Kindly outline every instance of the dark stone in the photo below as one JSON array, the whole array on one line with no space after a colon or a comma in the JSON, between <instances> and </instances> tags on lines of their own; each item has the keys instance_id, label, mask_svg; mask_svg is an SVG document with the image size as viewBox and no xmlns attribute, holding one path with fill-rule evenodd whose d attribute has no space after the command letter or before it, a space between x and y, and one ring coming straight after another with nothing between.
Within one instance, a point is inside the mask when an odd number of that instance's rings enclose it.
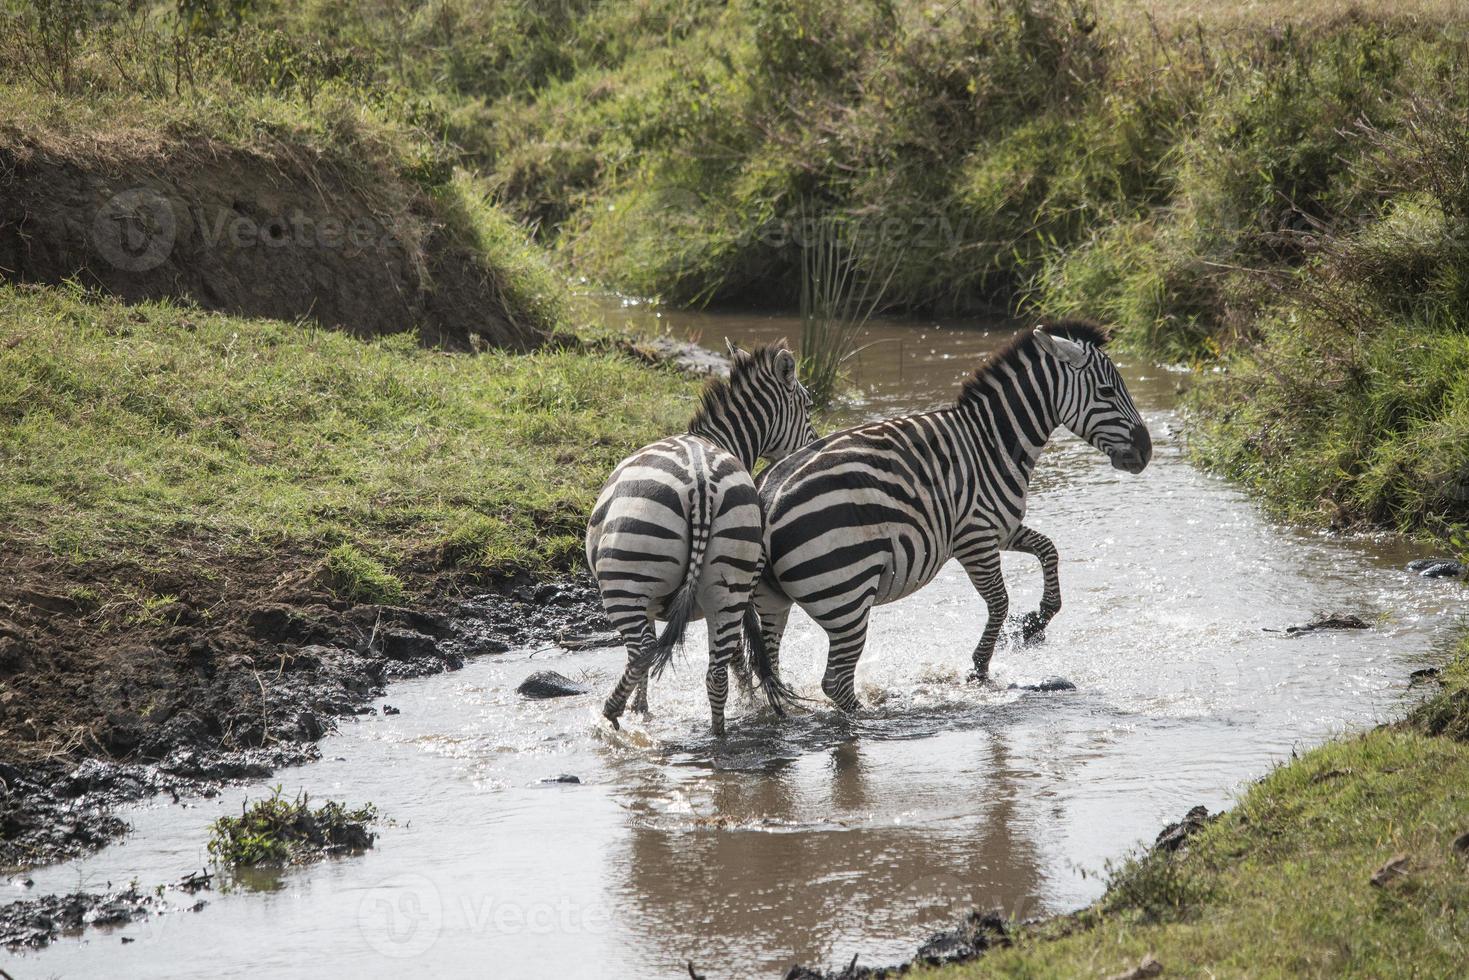
<instances>
[{"instance_id":1,"label":"dark stone","mask_svg":"<svg viewBox=\"0 0 1469 980\"><path fill-rule=\"evenodd\" d=\"M1405 568L1409 571L1420 573L1430 567L1450 561L1450 559L1439 557L1428 557L1414 560L1409 562Z\"/></svg>"},{"instance_id":2,"label":"dark stone","mask_svg":"<svg viewBox=\"0 0 1469 980\"><path fill-rule=\"evenodd\" d=\"M379 629L377 640L384 656L398 660L410 660L437 656L439 652L437 641L432 637L413 630L398 628Z\"/></svg>"},{"instance_id":3,"label":"dark stone","mask_svg":"<svg viewBox=\"0 0 1469 980\"><path fill-rule=\"evenodd\" d=\"M1000 912L996 910L987 912L972 912L954 929L934 934L916 951L915 961L931 966L960 963L975 959L988 949L1009 944L1004 919Z\"/></svg>"},{"instance_id":4,"label":"dark stone","mask_svg":"<svg viewBox=\"0 0 1469 980\"><path fill-rule=\"evenodd\" d=\"M402 714L398 708L388 704L384 704L382 708L382 714L385 716Z\"/></svg>"},{"instance_id":5,"label":"dark stone","mask_svg":"<svg viewBox=\"0 0 1469 980\"><path fill-rule=\"evenodd\" d=\"M1440 668L1436 667L1428 667L1415 670L1410 673L1410 681L1418 681L1434 679L1440 675Z\"/></svg>"},{"instance_id":6,"label":"dark stone","mask_svg":"<svg viewBox=\"0 0 1469 980\"><path fill-rule=\"evenodd\" d=\"M1263 628L1267 632L1282 632L1287 635L1293 636L1325 630L1359 630L1371 628L1369 623L1353 614L1344 616L1333 616L1303 624L1291 625L1282 630L1278 630L1271 628Z\"/></svg>"},{"instance_id":7,"label":"dark stone","mask_svg":"<svg viewBox=\"0 0 1469 980\"><path fill-rule=\"evenodd\" d=\"M304 710L297 717L297 728L303 740L313 742L319 740L325 732L322 723L315 713L309 710Z\"/></svg>"},{"instance_id":8,"label":"dark stone","mask_svg":"<svg viewBox=\"0 0 1469 980\"><path fill-rule=\"evenodd\" d=\"M1076 685L1067 679L1057 676L1050 676L1036 684L1018 685L1013 683L1008 686L1009 689L1045 692L1076 690Z\"/></svg>"},{"instance_id":9,"label":"dark stone","mask_svg":"<svg viewBox=\"0 0 1469 980\"><path fill-rule=\"evenodd\" d=\"M534 673L525 679L517 688L517 692L526 698L543 699L582 695L588 693L588 688L554 671L547 670Z\"/></svg>"},{"instance_id":10,"label":"dark stone","mask_svg":"<svg viewBox=\"0 0 1469 980\"><path fill-rule=\"evenodd\" d=\"M1446 560L1432 564L1420 571L1420 575L1425 578L1463 577L1466 572L1466 565L1457 561Z\"/></svg>"},{"instance_id":11,"label":"dark stone","mask_svg":"<svg viewBox=\"0 0 1469 980\"><path fill-rule=\"evenodd\" d=\"M997 910L985 912L972 911L953 929L933 934L919 948L911 960L895 966L879 967L858 966L856 955L840 970L825 971L798 964L791 967L784 976L784 980L884 980L904 975L917 966L933 967L967 962L977 958L990 949L1009 946L1011 942L1002 914Z\"/></svg>"},{"instance_id":12,"label":"dark stone","mask_svg":"<svg viewBox=\"0 0 1469 980\"><path fill-rule=\"evenodd\" d=\"M1184 846L1188 839L1201 830L1213 819L1204 806L1200 805L1190 809L1181 822L1170 824L1161 831L1155 841L1154 850L1171 853L1179 850Z\"/></svg>"},{"instance_id":13,"label":"dark stone","mask_svg":"<svg viewBox=\"0 0 1469 980\"><path fill-rule=\"evenodd\" d=\"M578 776L571 774L562 774L555 777L548 777L541 780L542 783L551 784L580 784L581 780Z\"/></svg>"}]
</instances>

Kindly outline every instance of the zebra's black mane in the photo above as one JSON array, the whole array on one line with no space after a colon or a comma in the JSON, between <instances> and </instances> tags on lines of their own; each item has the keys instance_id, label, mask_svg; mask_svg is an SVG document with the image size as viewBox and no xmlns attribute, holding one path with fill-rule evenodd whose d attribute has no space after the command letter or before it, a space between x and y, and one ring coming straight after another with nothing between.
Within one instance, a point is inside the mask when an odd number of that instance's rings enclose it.
<instances>
[{"instance_id":1,"label":"zebra's black mane","mask_svg":"<svg viewBox=\"0 0 1469 980\"><path fill-rule=\"evenodd\" d=\"M759 346L745 355L732 358L730 378L711 377L706 383L700 398L700 404L689 424L689 431L694 432L711 419L720 415L729 402L735 384L758 372L763 367L774 373L777 355L787 347L783 341Z\"/></svg>"},{"instance_id":2,"label":"zebra's black mane","mask_svg":"<svg viewBox=\"0 0 1469 980\"><path fill-rule=\"evenodd\" d=\"M956 401L959 405L979 397L984 387L983 380L1002 368L1018 364L1023 355L1034 349L1033 329L1026 329L1019 332L1010 340L990 354L964 383ZM1095 321L1083 319L1070 319L1046 322L1041 325L1047 334L1100 348L1105 346L1110 338L1108 331Z\"/></svg>"}]
</instances>

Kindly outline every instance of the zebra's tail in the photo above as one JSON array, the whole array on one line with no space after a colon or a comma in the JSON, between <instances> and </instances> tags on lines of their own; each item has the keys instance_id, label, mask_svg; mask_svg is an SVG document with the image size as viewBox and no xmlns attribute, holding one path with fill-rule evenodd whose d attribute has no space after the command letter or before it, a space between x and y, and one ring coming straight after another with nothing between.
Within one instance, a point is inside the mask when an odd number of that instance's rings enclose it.
<instances>
[{"instance_id":1,"label":"zebra's tail","mask_svg":"<svg viewBox=\"0 0 1469 980\"><path fill-rule=\"evenodd\" d=\"M665 610L666 627L655 643L650 670L653 677L658 678L671 661L674 653L682 647L687 626L694 612L698 585L708 544L712 519L712 505L705 480L701 476L690 491L690 555L683 583L674 594Z\"/></svg>"},{"instance_id":2,"label":"zebra's tail","mask_svg":"<svg viewBox=\"0 0 1469 980\"><path fill-rule=\"evenodd\" d=\"M753 599L745 609L743 627L745 657L751 666L771 708L777 716L784 717L788 709L802 699L789 689L780 678L774 668L762 635L760 619Z\"/></svg>"}]
</instances>

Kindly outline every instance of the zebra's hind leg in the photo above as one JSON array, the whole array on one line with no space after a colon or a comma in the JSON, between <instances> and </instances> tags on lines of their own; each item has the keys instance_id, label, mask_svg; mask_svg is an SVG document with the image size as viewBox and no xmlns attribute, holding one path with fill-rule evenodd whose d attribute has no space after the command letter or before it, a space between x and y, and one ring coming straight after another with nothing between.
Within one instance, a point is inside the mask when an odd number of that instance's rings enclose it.
<instances>
[{"instance_id":1,"label":"zebra's hind leg","mask_svg":"<svg viewBox=\"0 0 1469 980\"><path fill-rule=\"evenodd\" d=\"M817 620L828 634L829 648L826 668L821 685L824 693L844 712L853 713L862 707L855 693L855 674L857 663L865 647L870 605L864 600L858 613L844 622L834 624Z\"/></svg>"},{"instance_id":2,"label":"zebra's hind leg","mask_svg":"<svg viewBox=\"0 0 1469 980\"><path fill-rule=\"evenodd\" d=\"M753 596L754 605L760 621L761 636L773 675L779 677L779 650L793 604L791 600L766 580L762 579L756 585Z\"/></svg>"},{"instance_id":3,"label":"zebra's hind leg","mask_svg":"<svg viewBox=\"0 0 1469 980\"><path fill-rule=\"evenodd\" d=\"M628 659L624 673L604 704L603 714L612 724L614 728L620 728L619 720L633 691L645 684L656 642L656 635L651 620L645 620L640 634L633 625L621 630L627 643Z\"/></svg>"},{"instance_id":4,"label":"zebra's hind leg","mask_svg":"<svg viewBox=\"0 0 1469 980\"><path fill-rule=\"evenodd\" d=\"M648 700L648 691L649 679L646 672L638 685L631 706L632 710L646 717L651 716Z\"/></svg>"},{"instance_id":5,"label":"zebra's hind leg","mask_svg":"<svg viewBox=\"0 0 1469 980\"><path fill-rule=\"evenodd\" d=\"M706 676L706 687L710 704L712 729L715 737L721 739L725 736L725 708L728 692L728 665L739 655L742 636L742 616L747 600L742 596L726 599L727 605L709 617L708 626L709 650L709 664Z\"/></svg>"},{"instance_id":6,"label":"zebra's hind leg","mask_svg":"<svg viewBox=\"0 0 1469 980\"><path fill-rule=\"evenodd\" d=\"M1015 531L1004 550L1030 554L1040 561L1043 573L1043 593L1038 611L1026 613L1021 622L1022 640L1028 643L1043 641L1045 628L1060 610L1062 605L1059 577L1058 553L1052 541L1043 534L1023 525Z\"/></svg>"}]
</instances>

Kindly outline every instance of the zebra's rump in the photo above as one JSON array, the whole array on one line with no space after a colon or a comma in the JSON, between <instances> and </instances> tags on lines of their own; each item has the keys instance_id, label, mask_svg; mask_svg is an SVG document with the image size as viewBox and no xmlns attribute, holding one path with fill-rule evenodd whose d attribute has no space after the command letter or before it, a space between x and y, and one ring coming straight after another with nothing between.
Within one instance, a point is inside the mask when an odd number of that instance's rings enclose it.
<instances>
[{"instance_id":1,"label":"zebra's rump","mask_svg":"<svg viewBox=\"0 0 1469 980\"><path fill-rule=\"evenodd\" d=\"M703 568L719 567L751 577L758 571L762 523L754 482L737 458L703 438L685 435L656 442L631 455L618 466L599 497L588 526L587 557L610 613L614 605L636 607L660 617L669 600L685 581L696 535L708 543L703 555Z\"/></svg>"}]
</instances>

